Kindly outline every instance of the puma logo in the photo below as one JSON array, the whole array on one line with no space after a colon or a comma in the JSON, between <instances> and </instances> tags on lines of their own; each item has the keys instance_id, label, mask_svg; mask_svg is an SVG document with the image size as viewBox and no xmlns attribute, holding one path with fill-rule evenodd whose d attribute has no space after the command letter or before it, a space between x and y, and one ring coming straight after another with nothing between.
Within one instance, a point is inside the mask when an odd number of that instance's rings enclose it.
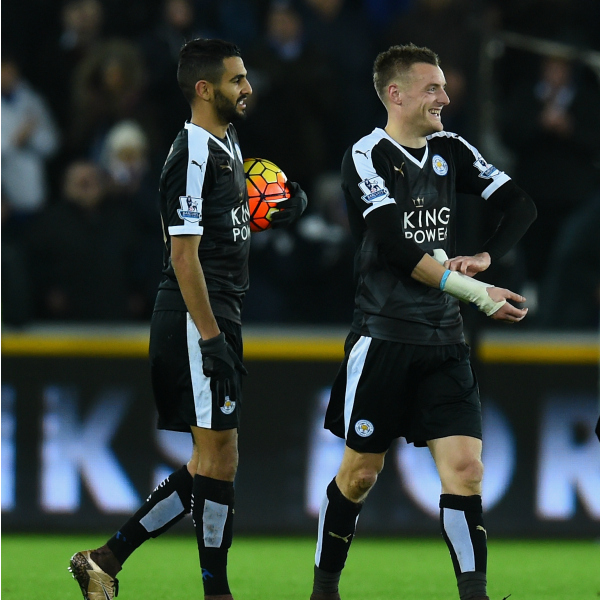
<instances>
[{"instance_id":1,"label":"puma logo","mask_svg":"<svg viewBox=\"0 0 600 600\"><path fill-rule=\"evenodd\" d=\"M351 533L346 536L341 536L333 532L329 531L328 535L334 538L340 539L344 541L344 542L348 544L353 534Z\"/></svg>"},{"instance_id":2,"label":"puma logo","mask_svg":"<svg viewBox=\"0 0 600 600\"><path fill-rule=\"evenodd\" d=\"M355 150L355 154L361 154L368 158L367 154L371 151L369 150L364 152L359 150Z\"/></svg>"},{"instance_id":3,"label":"puma logo","mask_svg":"<svg viewBox=\"0 0 600 600\"><path fill-rule=\"evenodd\" d=\"M487 532L483 526L477 524L476 529L482 531L487 539Z\"/></svg>"},{"instance_id":4,"label":"puma logo","mask_svg":"<svg viewBox=\"0 0 600 600\"><path fill-rule=\"evenodd\" d=\"M220 164L219 167L224 170L227 170L232 171L232 168L228 162L224 164Z\"/></svg>"},{"instance_id":5,"label":"puma logo","mask_svg":"<svg viewBox=\"0 0 600 600\"><path fill-rule=\"evenodd\" d=\"M394 164L394 170L398 172L404 177L403 168L405 164L403 161L400 167L396 167Z\"/></svg>"},{"instance_id":6,"label":"puma logo","mask_svg":"<svg viewBox=\"0 0 600 600\"><path fill-rule=\"evenodd\" d=\"M205 162L204 162L201 164L194 160L192 160L191 163L197 166L202 170L203 166L204 166Z\"/></svg>"}]
</instances>

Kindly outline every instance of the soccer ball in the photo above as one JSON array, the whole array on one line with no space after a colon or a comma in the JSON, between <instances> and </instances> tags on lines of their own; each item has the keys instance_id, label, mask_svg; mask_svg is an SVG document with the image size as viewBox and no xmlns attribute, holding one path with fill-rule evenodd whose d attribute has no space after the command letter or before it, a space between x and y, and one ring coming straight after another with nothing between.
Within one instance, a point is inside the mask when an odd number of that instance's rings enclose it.
<instances>
[{"instance_id":1,"label":"soccer ball","mask_svg":"<svg viewBox=\"0 0 600 600\"><path fill-rule=\"evenodd\" d=\"M290 198L290 193L286 184L287 178L281 169L269 160L254 158L244 159L244 168L249 199L250 221L250 230L256 233L271 228L271 215L278 210L277 205L280 201Z\"/></svg>"}]
</instances>

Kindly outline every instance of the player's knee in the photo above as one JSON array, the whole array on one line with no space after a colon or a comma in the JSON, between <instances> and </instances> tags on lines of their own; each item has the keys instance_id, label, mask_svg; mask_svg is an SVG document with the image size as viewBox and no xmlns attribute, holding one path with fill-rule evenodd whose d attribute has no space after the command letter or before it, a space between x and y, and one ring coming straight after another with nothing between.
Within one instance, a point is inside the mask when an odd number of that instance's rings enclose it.
<instances>
[{"instance_id":1,"label":"player's knee","mask_svg":"<svg viewBox=\"0 0 600 600\"><path fill-rule=\"evenodd\" d=\"M478 458L471 457L465 458L456 464L454 471L455 478L459 481L461 485L476 492L480 488L483 477L483 463Z\"/></svg>"},{"instance_id":2,"label":"player's knee","mask_svg":"<svg viewBox=\"0 0 600 600\"><path fill-rule=\"evenodd\" d=\"M375 470L367 469L361 469L354 472L349 479L348 492L348 496L352 501L361 501L375 484L379 473Z\"/></svg>"},{"instance_id":3,"label":"player's knee","mask_svg":"<svg viewBox=\"0 0 600 600\"><path fill-rule=\"evenodd\" d=\"M201 454L196 470L196 473L203 476L225 481L233 481L237 472L238 462L238 453L236 448L224 448L221 452Z\"/></svg>"}]
</instances>

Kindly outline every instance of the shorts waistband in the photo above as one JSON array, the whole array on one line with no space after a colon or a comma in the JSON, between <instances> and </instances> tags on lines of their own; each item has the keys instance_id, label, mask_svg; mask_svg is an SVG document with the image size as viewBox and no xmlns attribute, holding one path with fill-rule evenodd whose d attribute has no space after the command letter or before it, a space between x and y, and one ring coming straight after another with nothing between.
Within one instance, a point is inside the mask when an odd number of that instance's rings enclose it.
<instances>
[{"instance_id":1,"label":"shorts waistband","mask_svg":"<svg viewBox=\"0 0 600 600\"><path fill-rule=\"evenodd\" d=\"M154 307L154 311L162 311L171 310L187 312L187 308L180 291L176 290L159 290L157 294Z\"/></svg>"}]
</instances>

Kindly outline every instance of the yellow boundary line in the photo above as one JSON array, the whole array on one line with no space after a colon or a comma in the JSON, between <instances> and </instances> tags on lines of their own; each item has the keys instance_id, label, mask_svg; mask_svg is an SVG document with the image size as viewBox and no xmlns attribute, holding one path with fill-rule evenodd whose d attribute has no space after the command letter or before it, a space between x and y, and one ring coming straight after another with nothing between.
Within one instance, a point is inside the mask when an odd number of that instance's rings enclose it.
<instances>
[{"instance_id":1,"label":"yellow boundary line","mask_svg":"<svg viewBox=\"0 0 600 600\"><path fill-rule=\"evenodd\" d=\"M119 357L142 358L148 356L148 340L147 336L129 337L88 337L66 336L56 337L11 335L2 335L2 356L7 357L21 356L88 357L92 356L103 357ZM244 358L268 360L314 360L318 361L339 360L343 357L343 347L344 339L318 338L289 338L283 339L255 337L248 336L244 340Z\"/></svg>"},{"instance_id":2,"label":"yellow boundary line","mask_svg":"<svg viewBox=\"0 0 600 600\"><path fill-rule=\"evenodd\" d=\"M137 336L56 336L5 334L2 338L2 357L24 356L53 357L88 357L143 358L148 355L148 337L143 335ZM486 363L517 363L568 364L600 364L600 346L594 343L564 342L559 343L487 341L483 340L478 350L478 359ZM286 338L253 336L249 335L244 340L245 358L255 360L285 360L340 361L343 356L343 338L323 337L290 337Z\"/></svg>"},{"instance_id":3,"label":"yellow boundary line","mask_svg":"<svg viewBox=\"0 0 600 600\"><path fill-rule=\"evenodd\" d=\"M600 364L600 345L592 343L575 343L571 342L547 344L538 343L516 343L483 341L478 348L478 357L482 362L491 363L522 363L561 364Z\"/></svg>"}]
</instances>

